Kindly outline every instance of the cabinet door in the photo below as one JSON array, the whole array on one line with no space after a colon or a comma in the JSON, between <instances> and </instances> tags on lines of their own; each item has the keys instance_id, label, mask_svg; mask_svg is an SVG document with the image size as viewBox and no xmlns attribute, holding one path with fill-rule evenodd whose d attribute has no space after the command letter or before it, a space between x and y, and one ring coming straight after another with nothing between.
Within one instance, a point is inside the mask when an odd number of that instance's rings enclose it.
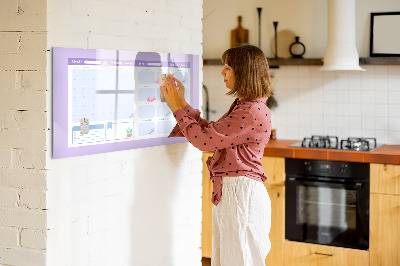
<instances>
[{"instance_id":1,"label":"cabinet door","mask_svg":"<svg viewBox=\"0 0 400 266\"><path fill-rule=\"evenodd\" d=\"M393 195L371 194L370 199L370 254L371 266L380 265L391 266L400 265L400 196Z\"/></svg>"},{"instance_id":2,"label":"cabinet door","mask_svg":"<svg viewBox=\"0 0 400 266\"><path fill-rule=\"evenodd\" d=\"M263 168L268 178L267 179L265 183L267 184L280 185L284 185L285 183L285 158L281 157L276 157L264 156L262 159Z\"/></svg>"},{"instance_id":3,"label":"cabinet door","mask_svg":"<svg viewBox=\"0 0 400 266\"><path fill-rule=\"evenodd\" d=\"M284 224L285 211L284 213L285 199L285 191L284 186L277 186L265 184L271 201L271 230L269 236L271 243L271 249L268 254L266 258L266 266L272 266L283 265L284 236L285 230Z\"/></svg>"},{"instance_id":4,"label":"cabinet door","mask_svg":"<svg viewBox=\"0 0 400 266\"><path fill-rule=\"evenodd\" d=\"M285 240L285 266L365 266L369 265L369 255L368 251L344 248L312 244L289 241Z\"/></svg>"},{"instance_id":5,"label":"cabinet door","mask_svg":"<svg viewBox=\"0 0 400 266\"><path fill-rule=\"evenodd\" d=\"M202 240L201 238L202 246L202 257L211 258L212 250L212 205L211 201L212 191L212 182L210 182L210 177L208 169L206 165L206 162L209 156L212 156L212 153L206 152L202 156L203 166L203 179L202 184L203 188L202 197Z\"/></svg>"},{"instance_id":6,"label":"cabinet door","mask_svg":"<svg viewBox=\"0 0 400 266\"><path fill-rule=\"evenodd\" d=\"M396 195L400 195L400 165L380 164L374 164L370 163L370 189L371 193L380 193Z\"/></svg>"}]
</instances>

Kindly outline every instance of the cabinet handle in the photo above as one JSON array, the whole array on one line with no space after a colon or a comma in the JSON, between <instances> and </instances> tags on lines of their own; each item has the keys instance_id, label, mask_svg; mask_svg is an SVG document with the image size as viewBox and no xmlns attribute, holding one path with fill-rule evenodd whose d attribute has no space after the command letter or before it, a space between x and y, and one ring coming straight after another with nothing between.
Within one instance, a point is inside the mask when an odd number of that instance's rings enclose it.
<instances>
[{"instance_id":1,"label":"cabinet handle","mask_svg":"<svg viewBox=\"0 0 400 266\"><path fill-rule=\"evenodd\" d=\"M331 256L335 256L335 254L330 254L324 253L314 252L314 254L318 255Z\"/></svg>"}]
</instances>

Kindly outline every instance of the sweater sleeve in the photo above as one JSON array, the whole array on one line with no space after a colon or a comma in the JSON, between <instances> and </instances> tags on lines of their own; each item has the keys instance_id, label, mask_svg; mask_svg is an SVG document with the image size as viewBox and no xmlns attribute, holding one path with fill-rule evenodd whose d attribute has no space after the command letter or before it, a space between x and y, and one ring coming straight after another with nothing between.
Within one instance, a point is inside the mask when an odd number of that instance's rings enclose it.
<instances>
[{"instance_id":1,"label":"sweater sleeve","mask_svg":"<svg viewBox=\"0 0 400 266\"><path fill-rule=\"evenodd\" d=\"M249 109L237 109L233 111L228 115L222 118L217 122L210 123L206 126L201 125L200 123L191 117L183 110L179 109L173 113L178 123L180 131L192 144L194 146L202 151L207 151L232 147L253 141L252 133L257 125L257 122Z\"/></svg>"},{"instance_id":2,"label":"sweater sleeve","mask_svg":"<svg viewBox=\"0 0 400 266\"><path fill-rule=\"evenodd\" d=\"M188 116L192 118L196 121L203 127L208 126L209 122L206 120L200 117L200 111L191 107L188 103L184 109L184 110ZM168 137L185 137L180 130L178 123L173 129Z\"/></svg>"}]
</instances>

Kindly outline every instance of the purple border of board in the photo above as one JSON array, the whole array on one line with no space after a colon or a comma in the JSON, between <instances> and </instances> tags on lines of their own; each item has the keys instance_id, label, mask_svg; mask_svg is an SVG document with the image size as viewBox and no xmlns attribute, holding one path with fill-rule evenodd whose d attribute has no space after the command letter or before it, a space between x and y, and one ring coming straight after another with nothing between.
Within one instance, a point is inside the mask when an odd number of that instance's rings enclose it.
<instances>
[{"instance_id":1,"label":"purple border of board","mask_svg":"<svg viewBox=\"0 0 400 266\"><path fill-rule=\"evenodd\" d=\"M169 61L180 62L189 62L191 70L191 99L190 103L195 109L199 109L199 56L190 54L154 53L116 50L88 49L53 47L53 148L53 159L57 159L102 153L126 150L179 143L187 142L187 138L172 138L164 137L141 140L132 140L120 142L100 144L78 147L68 147L68 58L93 58L117 60L135 60L140 54L140 58L144 59L152 57L154 54L158 54L161 58L168 58Z\"/></svg>"}]
</instances>

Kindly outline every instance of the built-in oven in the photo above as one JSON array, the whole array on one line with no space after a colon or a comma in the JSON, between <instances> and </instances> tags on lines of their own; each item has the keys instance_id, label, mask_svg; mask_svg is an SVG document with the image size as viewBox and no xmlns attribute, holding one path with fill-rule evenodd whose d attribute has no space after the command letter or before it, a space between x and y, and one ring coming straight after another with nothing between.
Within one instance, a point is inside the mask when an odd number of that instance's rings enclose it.
<instances>
[{"instance_id":1,"label":"built-in oven","mask_svg":"<svg viewBox=\"0 0 400 266\"><path fill-rule=\"evenodd\" d=\"M369 245L369 164L364 163L299 159L287 158L285 162L286 175L285 216L285 236L288 240L343 247L367 250Z\"/></svg>"}]
</instances>

